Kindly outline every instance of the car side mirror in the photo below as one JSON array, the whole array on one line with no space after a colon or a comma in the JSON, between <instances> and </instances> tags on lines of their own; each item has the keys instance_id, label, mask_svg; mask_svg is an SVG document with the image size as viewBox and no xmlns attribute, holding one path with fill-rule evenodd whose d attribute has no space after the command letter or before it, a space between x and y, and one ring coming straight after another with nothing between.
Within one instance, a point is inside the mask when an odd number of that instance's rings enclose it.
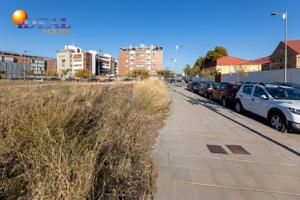
<instances>
[{"instance_id":1,"label":"car side mirror","mask_svg":"<svg viewBox=\"0 0 300 200\"><path fill-rule=\"evenodd\" d=\"M266 100L268 100L268 97L267 96L263 94L264 95L259 96L259 98Z\"/></svg>"}]
</instances>

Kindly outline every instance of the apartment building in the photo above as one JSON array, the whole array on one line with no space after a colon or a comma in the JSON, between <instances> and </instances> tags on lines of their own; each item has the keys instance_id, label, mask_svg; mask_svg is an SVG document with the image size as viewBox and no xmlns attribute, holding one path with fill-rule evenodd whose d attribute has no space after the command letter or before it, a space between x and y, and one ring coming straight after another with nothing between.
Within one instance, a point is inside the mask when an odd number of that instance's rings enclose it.
<instances>
[{"instance_id":1,"label":"apartment building","mask_svg":"<svg viewBox=\"0 0 300 200\"><path fill-rule=\"evenodd\" d=\"M73 45L66 45L63 50L59 51L57 54L57 60L58 72L59 76L74 77L77 72L84 69L88 69L91 73L92 76L97 76L101 75L112 74L116 75L116 70L118 65L116 60L112 56L108 54L100 54L96 51L92 50L84 51L80 48Z\"/></svg>"},{"instance_id":2,"label":"apartment building","mask_svg":"<svg viewBox=\"0 0 300 200\"><path fill-rule=\"evenodd\" d=\"M107 54L98 54L97 56L97 60L96 71L97 71L96 75L115 75L115 77L118 73L118 61L111 56L113 55Z\"/></svg>"},{"instance_id":3,"label":"apartment building","mask_svg":"<svg viewBox=\"0 0 300 200\"><path fill-rule=\"evenodd\" d=\"M88 52L81 52L77 53L73 53L72 56L72 74L75 75L78 71L86 69L92 72L92 54Z\"/></svg>"},{"instance_id":4,"label":"apartment building","mask_svg":"<svg viewBox=\"0 0 300 200\"><path fill-rule=\"evenodd\" d=\"M5 78L24 78L24 76L28 77L33 75L34 76L43 76L47 70L52 70L50 71L56 72L56 63L54 58L30 55L24 53L24 54L14 52L0 51L0 60L2 68L1 70L6 74ZM22 67L25 66L27 67Z\"/></svg>"},{"instance_id":5,"label":"apartment building","mask_svg":"<svg viewBox=\"0 0 300 200\"><path fill-rule=\"evenodd\" d=\"M123 76L125 76L132 71L138 69L144 69L148 70L150 75L155 76L157 75L157 72L163 69L163 48L159 46L155 46L153 45L149 46L141 45L136 47L130 46L127 48L121 48L119 55L119 62L118 75Z\"/></svg>"},{"instance_id":6,"label":"apartment building","mask_svg":"<svg viewBox=\"0 0 300 200\"><path fill-rule=\"evenodd\" d=\"M60 76L73 77L74 77L77 72L81 70L86 69L90 70L92 73L93 66L92 53L86 52L85 52L80 48L73 45L66 45L63 50L59 51L57 54L57 71Z\"/></svg>"}]
</instances>

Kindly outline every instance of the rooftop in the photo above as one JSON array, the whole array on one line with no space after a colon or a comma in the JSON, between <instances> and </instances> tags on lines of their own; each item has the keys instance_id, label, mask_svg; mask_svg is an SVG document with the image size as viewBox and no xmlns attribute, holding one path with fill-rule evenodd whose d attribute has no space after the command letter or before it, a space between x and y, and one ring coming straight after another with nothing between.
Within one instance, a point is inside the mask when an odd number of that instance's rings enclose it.
<instances>
[{"instance_id":1,"label":"rooftop","mask_svg":"<svg viewBox=\"0 0 300 200\"><path fill-rule=\"evenodd\" d=\"M288 40L287 42L287 46L293 50L298 54L300 54L300 40ZM285 45L285 42L281 42L284 43Z\"/></svg>"}]
</instances>

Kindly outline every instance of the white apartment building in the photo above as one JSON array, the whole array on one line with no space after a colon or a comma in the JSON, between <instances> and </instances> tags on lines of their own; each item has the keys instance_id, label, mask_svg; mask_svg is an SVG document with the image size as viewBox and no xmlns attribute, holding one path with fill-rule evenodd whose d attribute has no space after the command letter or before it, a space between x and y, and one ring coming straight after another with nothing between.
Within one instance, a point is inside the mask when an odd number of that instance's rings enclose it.
<instances>
[{"instance_id":1,"label":"white apartment building","mask_svg":"<svg viewBox=\"0 0 300 200\"><path fill-rule=\"evenodd\" d=\"M118 62L109 54L100 54L96 51L92 50L85 52L80 48L73 45L66 45L63 50L57 53L57 71L60 76L74 77L76 73L80 70L87 69L91 71L91 75L97 76L101 75L112 74L116 75L118 67Z\"/></svg>"},{"instance_id":2,"label":"white apartment building","mask_svg":"<svg viewBox=\"0 0 300 200\"><path fill-rule=\"evenodd\" d=\"M57 71L60 76L73 77L75 76L76 72L77 72L84 69L88 69L92 71L92 55L91 53L82 51L82 49L73 45L66 45L63 50L57 53Z\"/></svg>"}]
</instances>

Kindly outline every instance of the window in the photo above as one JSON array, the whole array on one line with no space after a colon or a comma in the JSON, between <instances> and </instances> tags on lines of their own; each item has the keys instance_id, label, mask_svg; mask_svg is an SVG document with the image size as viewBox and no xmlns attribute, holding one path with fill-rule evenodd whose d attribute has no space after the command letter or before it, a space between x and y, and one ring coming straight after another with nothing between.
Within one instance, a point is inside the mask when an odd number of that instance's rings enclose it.
<instances>
[{"instance_id":1,"label":"window","mask_svg":"<svg viewBox=\"0 0 300 200\"><path fill-rule=\"evenodd\" d=\"M253 85L246 85L243 87L243 91L241 91L245 94L251 95L253 87Z\"/></svg>"},{"instance_id":2,"label":"window","mask_svg":"<svg viewBox=\"0 0 300 200\"><path fill-rule=\"evenodd\" d=\"M256 86L254 93L254 95L252 96L259 97L263 95L265 95L267 98L267 95L265 91L260 87Z\"/></svg>"},{"instance_id":3,"label":"window","mask_svg":"<svg viewBox=\"0 0 300 200\"><path fill-rule=\"evenodd\" d=\"M232 87L232 85L228 83L222 83L220 87L220 89L231 89Z\"/></svg>"}]
</instances>

